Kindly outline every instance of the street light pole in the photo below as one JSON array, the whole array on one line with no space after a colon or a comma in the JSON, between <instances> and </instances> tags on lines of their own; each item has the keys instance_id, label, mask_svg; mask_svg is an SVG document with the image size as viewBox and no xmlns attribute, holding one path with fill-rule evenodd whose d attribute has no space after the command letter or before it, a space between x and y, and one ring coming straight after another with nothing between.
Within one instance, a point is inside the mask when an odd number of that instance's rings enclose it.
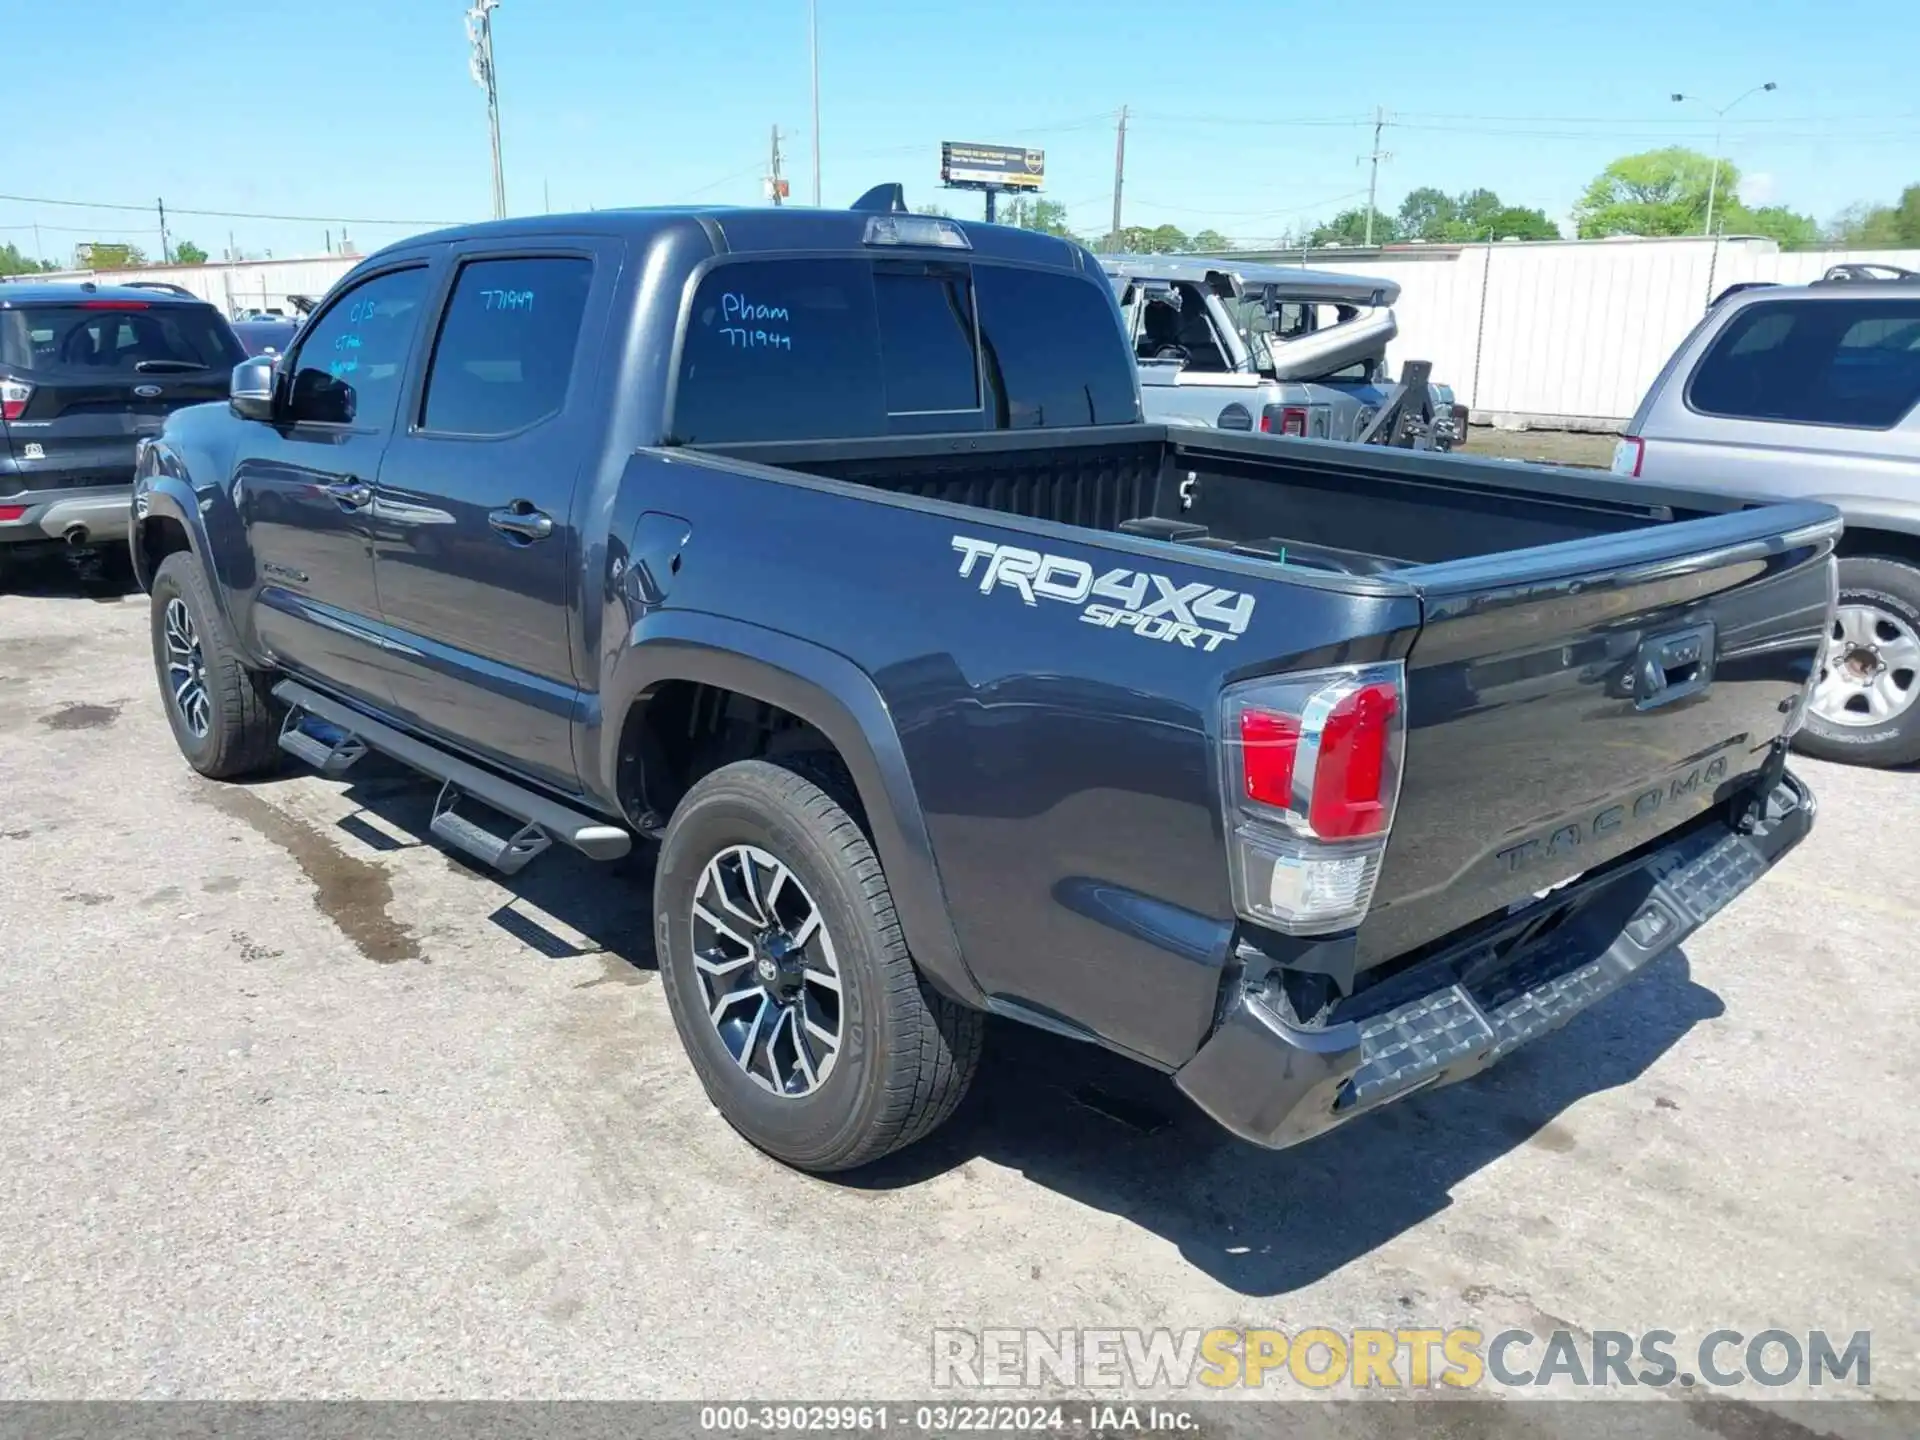
<instances>
[{"instance_id":1,"label":"street light pole","mask_svg":"<svg viewBox=\"0 0 1920 1440\"><path fill-rule=\"evenodd\" d=\"M491 14L502 0L475 0L465 17L470 48L470 74L486 94L492 161L492 191L493 219L505 219L506 207L499 122L497 83L491 28Z\"/></svg>"},{"instance_id":2,"label":"street light pole","mask_svg":"<svg viewBox=\"0 0 1920 1440\"><path fill-rule=\"evenodd\" d=\"M1715 114L1716 124L1708 201L1703 234L1710 237L1713 233L1713 222L1716 205L1718 175L1722 158L1722 140L1725 117L1729 111L1753 94L1777 90L1777 83L1769 81L1751 88L1721 107L1706 106ZM1699 96L1675 93L1670 96L1674 103L1687 102L1706 104Z\"/></svg>"},{"instance_id":3,"label":"street light pole","mask_svg":"<svg viewBox=\"0 0 1920 1440\"><path fill-rule=\"evenodd\" d=\"M817 16L817 0L809 0L810 54L812 97L813 204L817 208L822 205L821 177L819 59Z\"/></svg>"}]
</instances>

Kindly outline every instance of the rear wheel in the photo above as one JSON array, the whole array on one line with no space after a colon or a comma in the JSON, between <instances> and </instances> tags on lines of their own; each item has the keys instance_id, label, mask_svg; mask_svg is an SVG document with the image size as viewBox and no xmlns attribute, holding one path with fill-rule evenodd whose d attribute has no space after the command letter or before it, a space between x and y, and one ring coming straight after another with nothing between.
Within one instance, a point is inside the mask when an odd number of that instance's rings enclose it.
<instances>
[{"instance_id":1,"label":"rear wheel","mask_svg":"<svg viewBox=\"0 0 1920 1440\"><path fill-rule=\"evenodd\" d=\"M983 1019L926 987L912 965L884 873L847 800L836 797L831 772L797 757L790 765L755 759L722 767L698 782L677 808L661 845L654 895L660 970L675 1025L709 1097L729 1122L759 1148L799 1169L825 1173L862 1165L923 1137L948 1117L963 1097L977 1063Z\"/></svg>"},{"instance_id":2,"label":"rear wheel","mask_svg":"<svg viewBox=\"0 0 1920 1440\"><path fill-rule=\"evenodd\" d=\"M278 760L279 707L270 694L271 678L244 665L212 598L198 563L189 551L169 554L156 571L150 593L151 650L167 716L182 754L199 773L215 779L237 778L274 768Z\"/></svg>"},{"instance_id":3,"label":"rear wheel","mask_svg":"<svg viewBox=\"0 0 1920 1440\"><path fill-rule=\"evenodd\" d=\"M1798 747L1819 758L1862 765L1887 766L1920 761L1920 568L1881 557L1846 557L1839 562L1838 604Z\"/></svg>"}]
</instances>

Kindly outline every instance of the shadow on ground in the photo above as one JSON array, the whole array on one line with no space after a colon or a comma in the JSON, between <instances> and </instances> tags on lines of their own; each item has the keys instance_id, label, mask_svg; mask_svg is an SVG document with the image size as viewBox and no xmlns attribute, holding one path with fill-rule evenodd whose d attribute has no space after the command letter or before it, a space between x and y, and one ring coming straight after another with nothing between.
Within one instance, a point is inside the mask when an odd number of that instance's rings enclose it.
<instances>
[{"instance_id":1,"label":"shadow on ground","mask_svg":"<svg viewBox=\"0 0 1920 1440\"><path fill-rule=\"evenodd\" d=\"M29 559L14 559L0 548L0 594L36 598L81 598L112 604L139 591L125 547L118 545L96 549L78 549L66 552L40 553Z\"/></svg>"},{"instance_id":2,"label":"shadow on ground","mask_svg":"<svg viewBox=\"0 0 1920 1440\"><path fill-rule=\"evenodd\" d=\"M1317 1281L1448 1208L1454 1187L1523 1145L1570 1153L1580 1140L1556 1118L1585 1097L1633 1082L1696 1024L1724 1013L1718 996L1693 981L1685 954L1675 951L1600 1005L1473 1080L1403 1102L1286 1152L1267 1152L1231 1138L1185 1100L1168 1078L1105 1051L1009 1022L991 1020L979 1075L960 1113L934 1137L837 1182L864 1190L909 1187L979 1156L1084 1204L1120 1216L1176 1245L1186 1260L1223 1285L1248 1296L1282 1295ZM490 917L537 957L588 954L526 912L527 905L554 918L629 965L651 970L649 858L606 867L557 849L515 877L483 876L515 896ZM375 849L426 843L435 787L373 756L356 768L346 794L367 813L345 818L339 828Z\"/></svg>"}]
</instances>

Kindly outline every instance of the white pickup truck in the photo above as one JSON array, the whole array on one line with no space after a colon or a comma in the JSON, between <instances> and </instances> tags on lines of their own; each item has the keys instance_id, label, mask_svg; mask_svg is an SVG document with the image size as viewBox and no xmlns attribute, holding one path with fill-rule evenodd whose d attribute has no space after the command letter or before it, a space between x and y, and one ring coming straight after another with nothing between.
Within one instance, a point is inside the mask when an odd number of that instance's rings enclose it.
<instances>
[{"instance_id":1,"label":"white pickup truck","mask_svg":"<svg viewBox=\"0 0 1920 1440\"><path fill-rule=\"evenodd\" d=\"M1407 362L1397 383L1389 377L1384 351L1398 331L1392 308L1400 287L1388 280L1220 258L1111 254L1100 259L1119 300L1138 367L1147 419L1163 423L1450 450L1465 437L1466 415L1447 386L1430 383L1424 362Z\"/></svg>"}]
</instances>

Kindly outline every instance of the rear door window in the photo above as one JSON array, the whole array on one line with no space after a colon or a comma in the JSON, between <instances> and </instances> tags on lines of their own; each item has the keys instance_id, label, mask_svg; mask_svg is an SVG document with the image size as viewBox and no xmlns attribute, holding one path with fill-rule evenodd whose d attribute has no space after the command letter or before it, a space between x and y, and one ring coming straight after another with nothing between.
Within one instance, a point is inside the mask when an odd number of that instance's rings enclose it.
<instances>
[{"instance_id":1,"label":"rear door window","mask_svg":"<svg viewBox=\"0 0 1920 1440\"><path fill-rule=\"evenodd\" d=\"M426 430L481 436L502 435L526 428L558 412L564 403L593 275L591 260L574 257L529 257L471 261L461 268L442 320L428 376L422 423Z\"/></svg>"},{"instance_id":2,"label":"rear door window","mask_svg":"<svg viewBox=\"0 0 1920 1440\"><path fill-rule=\"evenodd\" d=\"M1137 381L1109 288L1072 275L981 264L973 269L983 340L982 347L992 428L1045 428L1129 423L1138 419Z\"/></svg>"},{"instance_id":3,"label":"rear door window","mask_svg":"<svg viewBox=\"0 0 1920 1440\"><path fill-rule=\"evenodd\" d=\"M1703 356L1690 382L1687 399L1694 410L1715 416L1888 430L1920 404L1920 300L1873 296L1842 300L1756 302L1737 313Z\"/></svg>"},{"instance_id":4,"label":"rear door window","mask_svg":"<svg viewBox=\"0 0 1920 1440\"><path fill-rule=\"evenodd\" d=\"M0 311L0 362L19 372L76 377L175 373L230 368L246 357L228 325L212 307L131 301L101 301L56 305L28 305Z\"/></svg>"}]
</instances>

